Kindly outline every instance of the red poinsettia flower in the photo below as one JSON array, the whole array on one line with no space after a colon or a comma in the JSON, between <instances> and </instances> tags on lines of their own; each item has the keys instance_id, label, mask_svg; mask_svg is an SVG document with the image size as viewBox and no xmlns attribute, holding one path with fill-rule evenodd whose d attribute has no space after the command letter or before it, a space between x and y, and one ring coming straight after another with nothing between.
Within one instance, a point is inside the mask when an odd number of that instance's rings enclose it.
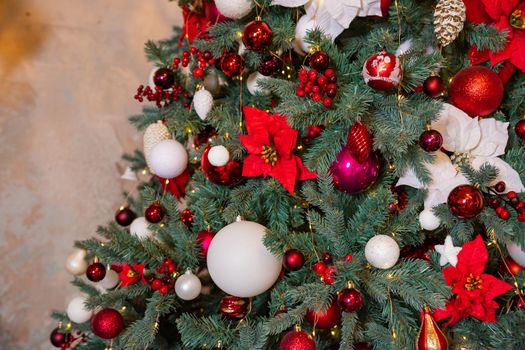
<instances>
[{"instance_id":1,"label":"red poinsettia flower","mask_svg":"<svg viewBox=\"0 0 525 350\"><path fill-rule=\"evenodd\" d=\"M288 190L290 194L294 193L295 181L300 180L314 179L317 175L306 168L299 157L292 153L296 145L298 135L298 131L292 128L287 122L285 117L278 114L271 115L265 111L247 106L243 108L249 135L238 136L250 155L244 160L242 175L246 177L256 177L261 175L274 177Z\"/></svg>"},{"instance_id":2,"label":"red poinsettia flower","mask_svg":"<svg viewBox=\"0 0 525 350\"><path fill-rule=\"evenodd\" d=\"M488 253L482 238L479 234L475 239L464 244L458 256L458 262L456 267L448 267L443 270L444 279L449 286L452 286L452 292L455 294L447 304L445 309L439 309L435 311L434 316L437 321L450 318L445 324L445 326L456 324L460 320L469 316L475 317L485 322L496 322L496 311L499 307L498 303L492 299L512 289L511 285L488 274L483 273L488 259Z\"/></svg>"},{"instance_id":3,"label":"red poinsettia flower","mask_svg":"<svg viewBox=\"0 0 525 350\"><path fill-rule=\"evenodd\" d=\"M119 274L120 279L123 287L134 284L140 281L144 284L148 284L147 283L144 277L144 264L134 264L131 266L126 263L122 264L122 269Z\"/></svg>"},{"instance_id":4,"label":"red poinsettia flower","mask_svg":"<svg viewBox=\"0 0 525 350\"><path fill-rule=\"evenodd\" d=\"M178 43L180 47L186 37L190 45L197 38L209 39L206 32L210 26L212 26L219 22L226 20L226 19L218 10L213 0L204 0L201 7L199 7L192 5L191 9L188 5L183 6L182 9L184 22L182 28L181 36Z\"/></svg>"},{"instance_id":5,"label":"red poinsettia flower","mask_svg":"<svg viewBox=\"0 0 525 350\"><path fill-rule=\"evenodd\" d=\"M469 52L471 64L478 64L490 60L491 66L506 60L525 73L525 2L520 2L520 0L464 0L466 10L467 20L472 23L479 24L483 23L492 25L500 31L506 31L508 34L508 39L506 47L502 50L497 52L492 52L488 50L478 51L476 47L472 47Z\"/></svg>"}]
</instances>

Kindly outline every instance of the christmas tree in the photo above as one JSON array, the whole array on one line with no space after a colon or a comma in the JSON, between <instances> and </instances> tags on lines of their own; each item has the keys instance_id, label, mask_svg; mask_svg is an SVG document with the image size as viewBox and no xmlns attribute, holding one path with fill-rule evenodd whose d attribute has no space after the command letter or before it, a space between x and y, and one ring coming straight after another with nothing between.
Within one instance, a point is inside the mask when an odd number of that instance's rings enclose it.
<instances>
[{"instance_id":1,"label":"christmas tree","mask_svg":"<svg viewBox=\"0 0 525 350\"><path fill-rule=\"evenodd\" d=\"M525 349L525 301L525 251L525 185L525 1L440 0L436 3L413 0L318 1L312 0L179 0L185 22L168 40L147 43L144 50L154 66L149 80L138 87L134 99L144 104L143 113L129 119L145 137L137 152L123 156L129 166L122 178L137 182L137 190L125 195L125 204L98 229L98 237L78 242L66 265L80 291L63 312L52 313L60 325L51 333L51 343L60 348L101 349L275 349L288 350L335 349Z\"/></svg>"}]
</instances>

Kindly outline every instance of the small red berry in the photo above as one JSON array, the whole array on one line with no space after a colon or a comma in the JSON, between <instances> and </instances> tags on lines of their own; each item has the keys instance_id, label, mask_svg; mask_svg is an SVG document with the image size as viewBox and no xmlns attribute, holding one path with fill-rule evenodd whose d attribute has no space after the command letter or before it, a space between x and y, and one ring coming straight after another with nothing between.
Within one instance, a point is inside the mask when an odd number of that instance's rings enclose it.
<instances>
[{"instance_id":1,"label":"small red berry","mask_svg":"<svg viewBox=\"0 0 525 350\"><path fill-rule=\"evenodd\" d=\"M189 52L185 50L182 54L183 58L188 58L190 57L190 53Z\"/></svg>"},{"instance_id":2,"label":"small red berry","mask_svg":"<svg viewBox=\"0 0 525 350\"><path fill-rule=\"evenodd\" d=\"M180 58L176 57L173 59L173 63L177 65L180 64L181 61Z\"/></svg>"},{"instance_id":3,"label":"small red berry","mask_svg":"<svg viewBox=\"0 0 525 350\"><path fill-rule=\"evenodd\" d=\"M334 74L332 77L331 75L328 79L329 83L334 83L334 85L337 81L337 78Z\"/></svg>"},{"instance_id":4,"label":"small red berry","mask_svg":"<svg viewBox=\"0 0 525 350\"><path fill-rule=\"evenodd\" d=\"M176 271L176 267L172 265L168 266L168 272L170 273L174 273Z\"/></svg>"},{"instance_id":5,"label":"small red berry","mask_svg":"<svg viewBox=\"0 0 525 350\"><path fill-rule=\"evenodd\" d=\"M319 76L317 79L317 83L321 86L325 86L323 85L327 84L327 78L324 76Z\"/></svg>"},{"instance_id":6,"label":"small red berry","mask_svg":"<svg viewBox=\"0 0 525 350\"><path fill-rule=\"evenodd\" d=\"M324 283L330 285L335 281L335 280L336 279L331 276L327 275L323 275L321 278Z\"/></svg>"},{"instance_id":7,"label":"small red berry","mask_svg":"<svg viewBox=\"0 0 525 350\"><path fill-rule=\"evenodd\" d=\"M203 69L202 69L198 67L194 69L193 74L195 77L200 78L202 77L204 73Z\"/></svg>"},{"instance_id":8,"label":"small red berry","mask_svg":"<svg viewBox=\"0 0 525 350\"><path fill-rule=\"evenodd\" d=\"M308 72L308 77L310 81L315 81L317 77L318 72L314 69L313 69Z\"/></svg>"},{"instance_id":9,"label":"small red berry","mask_svg":"<svg viewBox=\"0 0 525 350\"><path fill-rule=\"evenodd\" d=\"M190 50L191 53L196 53L197 52L197 48L195 47L191 47Z\"/></svg>"},{"instance_id":10,"label":"small red berry","mask_svg":"<svg viewBox=\"0 0 525 350\"><path fill-rule=\"evenodd\" d=\"M333 261L333 258L331 254L328 252L323 252L321 256L322 262L328 265L329 263L330 265Z\"/></svg>"},{"instance_id":11,"label":"small red berry","mask_svg":"<svg viewBox=\"0 0 525 350\"><path fill-rule=\"evenodd\" d=\"M330 68L329 68L325 70L324 74L326 77L330 77L335 75L335 73L334 69Z\"/></svg>"},{"instance_id":12,"label":"small red berry","mask_svg":"<svg viewBox=\"0 0 525 350\"><path fill-rule=\"evenodd\" d=\"M506 187L506 186L505 182L501 181L500 181L494 185L494 189L498 192L500 192L500 193L505 191Z\"/></svg>"},{"instance_id":13,"label":"small red berry","mask_svg":"<svg viewBox=\"0 0 525 350\"><path fill-rule=\"evenodd\" d=\"M522 212L522 213L518 215L518 221L521 222L525 222L525 212Z\"/></svg>"},{"instance_id":14,"label":"small red berry","mask_svg":"<svg viewBox=\"0 0 525 350\"><path fill-rule=\"evenodd\" d=\"M501 214L505 208L501 206L499 206L495 208L495 211L497 215L501 217Z\"/></svg>"},{"instance_id":15,"label":"small red berry","mask_svg":"<svg viewBox=\"0 0 525 350\"><path fill-rule=\"evenodd\" d=\"M523 201L521 201L514 207L519 210L525 207L525 202Z\"/></svg>"},{"instance_id":16,"label":"small red berry","mask_svg":"<svg viewBox=\"0 0 525 350\"><path fill-rule=\"evenodd\" d=\"M322 100L322 96L321 93L317 92L318 93L313 93L312 96L312 100L316 102L320 102Z\"/></svg>"},{"instance_id":17,"label":"small red berry","mask_svg":"<svg viewBox=\"0 0 525 350\"><path fill-rule=\"evenodd\" d=\"M205 51L204 54L204 58L207 60L211 59L213 57L210 51Z\"/></svg>"},{"instance_id":18,"label":"small red berry","mask_svg":"<svg viewBox=\"0 0 525 350\"><path fill-rule=\"evenodd\" d=\"M163 295L164 295L168 294L169 290L169 287L167 285L163 285L159 288L159 292Z\"/></svg>"},{"instance_id":19,"label":"small red berry","mask_svg":"<svg viewBox=\"0 0 525 350\"><path fill-rule=\"evenodd\" d=\"M337 90L334 88L330 89L329 88L326 92L327 96L332 98L336 96Z\"/></svg>"},{"instance_id":20,"label":"small red berry","mask_svg":"<svg viewBox=\"0 0 525 350\"><path fill-rule=\"evenodd\" d=\"M318 85L314 85L312 88L312 92L317 93L321 92L321 90L319 86Z\"/></svg>"},{"instance_id":21,"label":"small red berry","mask_svg":"<svg viewBox=\"0 0 525 350\"><path fill-rule=\"evenodd\" d=\"M321 275L325 272L327 267L325 264L321 262L318 262L314 264L312 268L315 273L319 275Z\"/></svg>"},{"instance_id":22,"label":"small red berry","mask_svg":"<svg viewBox=\"0 0 525 350\"><path fill-rule=\"evenodd\" d=\"M154 279L151 284L152 289L154 290L158 290L162 286L162 282L158 279Z\"/></svg>"},{"instance_id":23,"label":"small red berry","mask_svg":"<svg viewBox=\"0 0 525 350\"><path fill-rule=\"evenodd\" d=\"M332 98L328 97L325 97L323 100L323 106L327 108L331 108L333 104L332 102Z\"/></svg>"},{"instance_id":24,"label":"small red berry","mask_svg":"<svg viewBox=\"0 0 525 350\"><path fill-rule=\"evenodd\" d=\"M351 262L353 259L353 258L352 254L347 254L346 256L345 254L345 259L347 262Z\"/></svg>"},{"instance_id":25,"label":"small red berry","mask_svg":"<svg viewBox=\"0 0 525 350\"><path fill-rule=\"evenodd\" d=\"M296 96L300 97L304 97L305 95L305 90L299 89L297 89L296 92Z\"/></svg>"},{"instance_id":26,"label":"small red berry","mask_svg":"<svg viewBox=\"0 0 525 350\"><path fill-rule=\"evenodd\" d=\"M499 217L504 220L508 220L510 218L510 214L508 210L507 209L503 209L500 214Z\"/></svg>"},{"instance_id":27,"label":"small red berry","mask_svg":"<svg viewBox=\"0 0 525 350\"><path fill-rule=\"evenodd\" d=\"M510 199L517 197L517 193L514 191L510 191L507 193L507 197Z\"/></svg>"}]
</instances>

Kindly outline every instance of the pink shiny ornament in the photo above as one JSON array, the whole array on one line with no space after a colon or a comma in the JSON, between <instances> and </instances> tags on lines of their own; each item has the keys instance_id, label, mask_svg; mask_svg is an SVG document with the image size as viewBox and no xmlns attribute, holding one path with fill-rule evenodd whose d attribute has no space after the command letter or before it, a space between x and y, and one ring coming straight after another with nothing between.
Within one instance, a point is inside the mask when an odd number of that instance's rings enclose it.
<instances>
[{"instance_id":1,"label":"pink shiny ornament","mask_svg":"<svg viewBox=\"0 0 525 350\"><path fill-rule=\"evenodd\" d=\"M351 194L363 192L372 186L378 178L380 164L376 153L370 153L369 157L361 163L358 162L347 147L343 146L341 150L337 155L336 159L330 167L329 171L331 172L334 185L338 190Z\"/></svg>"},{"instance_id":2,"label":"pink shiny ornament","mask_svg":"<svg viewBox=\"0 0 525 350\"><path fill-rule=\"evenodd\" d=\"M199 244L200 248L200 256L204 259L206 259L209 246L215 234L216 233L210 230L202 230L197 233L196 239Z\"/></svg>"}]
</instances>

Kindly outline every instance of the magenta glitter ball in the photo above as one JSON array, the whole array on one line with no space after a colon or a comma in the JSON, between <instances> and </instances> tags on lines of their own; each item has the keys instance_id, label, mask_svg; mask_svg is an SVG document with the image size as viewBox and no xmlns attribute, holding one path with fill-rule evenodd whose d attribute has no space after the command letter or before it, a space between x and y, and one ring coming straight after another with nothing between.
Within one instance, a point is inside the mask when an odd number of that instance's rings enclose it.
<instances>
[{"instance_id":1,"label":"magenta glitter ball","mask_svg":"<svg viewBox=\"0 0 525 350\"><path fill-rule=\"evenodd\" d=\"M196 239L199 244L200 248L200 257L204 259L206 259L209 246L215 234L216 233L210 230L202 230L197 233Z\"/></svg>"},{"instance_id":2,"label":"magenta glitter ball","mask_svg":"<svg viewBox=\"0 0 525 350\"><path fill-rule=\"evenodd\" d=\"M339 190L350 194L354 194L362 192L366 190L374 184L378 177L380 165L377 155L373 153L361 164L354 158L348 147L343 146L341 150L337 155L336 159L332 164L329 169L332 175L334 186Z\"/></svg>"},{"instance_id":3,"label":"magenta glitter ball","mask_svg":"<svg viewBox=\"0 0 525 350\"><path fill-rule=\"evenodd\" d=\"M422 133L419 139L419 144L421 148L427 152L434 152L440 149L443 143L443 138L439 131L431 129L432 130L427 130Z\"/></svg>"}]
</instances>

